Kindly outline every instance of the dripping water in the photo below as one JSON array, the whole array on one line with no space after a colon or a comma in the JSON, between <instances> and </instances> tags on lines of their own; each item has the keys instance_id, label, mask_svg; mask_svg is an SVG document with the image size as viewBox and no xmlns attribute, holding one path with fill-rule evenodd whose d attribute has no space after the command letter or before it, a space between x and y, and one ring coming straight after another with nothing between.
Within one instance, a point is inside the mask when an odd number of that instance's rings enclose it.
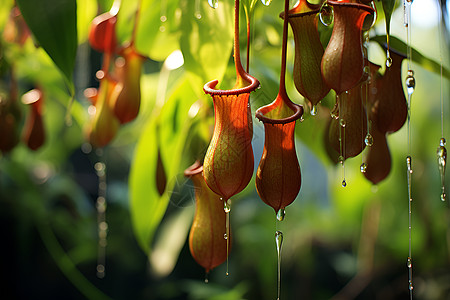
<instances>
[{"instance_id":1,"label":"dripping water","mask_svg":"<svg viewBox=\"0 0 450 300\"><path fill-rule=\"evenodd\" d=\"M390 55L389 44L388 44L386 52L386 67L390 68L392 65L392 59ZM389 38L388 39L389 41Z\"/></svg>"},{"instance_id":2,"label":"dripping water","mask_svg":"<svg viewBox=\"0 0 450 300\"><path fill-rule=\"evenodd\" d=\"M98 278L104 278L105 276L106 249L107 241L107 235L108 225L106 221L106 191L107 187L106 178L106 166L104 162L98 161L94 166L99 181L98 190L98 196L96 201L97 217L98 241L98 252L96 272Z\"/></svg>"},{"instance_id":3,"label":"dripping water","mask_svg":"<svg viewBox=\"0 0 450 300\"><path fill-rule=\"evenodd\" d=\"M264 4L262 5L269 6L271 4L272 0L262 0L260 1Z\"/></svg>"},{"instance_id":4,"label":"dripping water","mask_svg":"<svg viewBox=\"0 0 450 300\"><path fill-rule=\"evenodd\" d=\"M279 209L276 215L277 220L279 221L283 221L285 217L285 210L286 209L282 208L280 209Z\"/></svg>"},{"instance_id":5,"label":"dripping water","mask_svg":"<svg viewBox=\"0 0 450 300\"><path fill-rule=\"evenodd\" d=\"M283 234L281 231L277 230L275 233L275 238L277 253L277 300L281 299L280 298L281 290L281 252L283 240Z\"/></svg>"},{"instance_id":6,"label":"dripping water","mask_svg":"<svg viewBox=\"0 0 450 300\"><path fill-rule=\"evenodd\" d=\"M343 178L341 183L342 187L346 187L347 184L345 178L345 166L346 144L346 135L345 137L346 122L345 117L342 112L344 112L345 108L348 91L347 91L342 95L338 97L337 95L337 101L339 104L339 112L340 110L339 119L339 136L340 152L339 159L338 159L342 166L342 178Z\"/></svg>"},{"instance_id":7,"label":"dripping water","mask_svg":"<svg viewBox=\"0 0 450 300\"><path fill-rule=\"evenodd\" d=\"M414 0L404 0L403 4L404 8L404 25L406 28L407 61L408 70L405 84L407 89L408 99L407 130L407 136L408 152L411 153L411 103L412 95L414 92L416 83L414 76L414 72L412 69L412 61L411 38L411 5ZM412 249L411 245L412 233L412 178L412 166L411 157L409 154L406 159L407 163L407 175L408 197L408 218L409 240L408 263L408 278L409 296L410 300L413 300L412 263Z\"/></svg>"},{"instance_id":8,"label":"dripping water","mask_svg":"<svg viewBox=\"0 0 450 300\"><path fill-rule=\"evenodd\" d=\"M229 240L230 232L230 219L231 203L230 199L228 199L223 201L224 203L224 211L226 215L226 220L225 229L224 238L226 241L226 260L227 258L226 265L226 276L230 275L229 274L229 252L230 238Z\"/></svg>"},{"instance_id":9,"label":"dripping water","mask_svg":"<svg viewBox=\"0 0 450 300\"><path fill-rule=\"evenodd\" d=\"M412 275L412 190L411 186L412 180L412 172L413 174L412 165L412 161L411 156L407 156L406 160L407 164L407 174L408 196L408 223L409 239L408 260L407 258L408 273L409 295L411 300L412 300L413 296L412 292L413 290Z\"/></svg>"},{"instance_id":10,"label":"dripping water","mask_svg":"<svg viewBox=\"0 0 450 300\"><path fill-rule=\"evenodd\" d=\"M310 113L312 116L318 115L317 114L317 106L315 105L313 105L311 110Z\"/></svg>"},{"instance_id":11,"label":"dripping water","mask_svg":"<svg viewBox=\"0 0 450 300\"><path fill-rule=\"evenodd\" d=\"M443 70L442 47L441 43L442 31L442 17L440 9L441 3L438 8L438 14L440 17L438 28L438 35L440 58L440 99L441 121L441 137L437 151L438 168L439 170L441 182L441 195L440 197L441 201L446 201L445 184L445 173L446 167L447 151L445 147L446 143L446 139L444 137L444 103L443 80Z\"/></svg>"},{"instance_id":12,"label":"dripping water","mask_svg":"<svg viewBox=\"0 0 450 300\"><path fill-rule=\"evenodd\" d=\"M445 173L446 167L447 151L445 146L446 142L445 138L441 138L439 147L437 149L437 159L441 182L441 201L445 201L446 199L445 186Z\"/></svg>"}]
</instances>

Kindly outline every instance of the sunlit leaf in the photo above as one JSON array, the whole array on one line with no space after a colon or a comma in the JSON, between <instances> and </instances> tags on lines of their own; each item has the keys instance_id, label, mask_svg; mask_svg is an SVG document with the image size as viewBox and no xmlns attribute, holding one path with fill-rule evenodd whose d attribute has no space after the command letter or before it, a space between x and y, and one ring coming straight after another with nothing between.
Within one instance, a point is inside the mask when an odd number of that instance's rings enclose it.
<instances>
[{"instance_id":1,"label":"sunlit leaf","mask_svg":"<svg viewBox=\"0 0 450 300\"><path fill-rule=\"evenodd\" d=\"M200 11L201 15L200 19L193 17L195 13L194 1L185 2L182 8L183 14L181 28L182 33L180 41L180 45L185 61L185 68L189 72L194 84L200 88L208 81L216 79L221 80L230 59L231 51L233 44L232 8L227 1L221 2L217 9L211 9L206 1L201 1L201 7Z\"/></svg>"},{"instance_id":2,"label":"sunlit leaf","mask_svg":"<svg viewBox=\"0 0 450 300\"><path fill-rule=\"evenodd\" d=\"M176 178L185 169L181 165L184 147L189 130L191 120L187 113L192 103L197 100L188 81L184 78L178 85L174 92L164 105L159 114L154 114L149 120L138 142L130 176L130 199L131 213L135 234L141 247L145 252L149 252L154 233L165 213ZM167 185L165 191L161 197L156 184L158 147L160 147L161 158L167 175Z\"/></svg>"},{"instance_id":3,"label":"sunlit leaf","mask_svg":"<svg viewBox=\"0 0 450 300\"><path fill-rule=\"evenodd\" d=\"M411 56L413 61L421 65L425 69L434 73L439 74L441 73L441 65L437 62L425 56L415 49L411 47ZM407 53L407 45L401 40L391 35L390 40L390 47L402 53ZM380 46L384 45L386 40L386 36L382 35L371 38L371 41L377 42ZM442 75L450 80L450 70L442 66Z\"/></svg>"},{"instance_id":4,"label":"sunlit leaf","mask_svg":"<svg viewBox=\"0 0 450 300\"><path fill-rule=\"evenodd\" d=\"M97 6L95 1L87 0L77 0L77 27L78 43L82 43L87 40L88 33L92 19L96 16L97 10Z\"/></svg>"},{"instance_id":5,"label":"sunlit leaf","mask_svg":"<svg viewBox=\"0 0 450 300\"><path fill-rule=\"evenodd\" d=\"M27 24L39 43L45 50L64 75L70 87L73 89L73 85L72 81L77 47L77 6L75 0L43 0L38 3L26 0L17 0L18 5Z\"/></svg>"},{"instance_id":6,"label":"sunlit leaf","mask_svg":"<svg viewBox=\"0 0 450 300\"><path fill-rule=\"evenodd\" d=\"M163 61L170 53L179 48L179 42L180 33L178 29L181 19L178 7L179 5L178 0L167 0L163 1L157 0L142 0L140 13L136 35L136 47L139 52L150 57L152 60Z\"/></svg>"}]
</instances>

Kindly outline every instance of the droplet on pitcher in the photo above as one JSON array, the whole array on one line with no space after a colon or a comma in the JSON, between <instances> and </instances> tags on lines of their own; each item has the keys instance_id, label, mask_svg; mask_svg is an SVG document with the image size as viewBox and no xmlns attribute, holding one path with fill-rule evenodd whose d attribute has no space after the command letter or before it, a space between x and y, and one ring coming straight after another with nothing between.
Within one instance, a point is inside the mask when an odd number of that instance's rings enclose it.
<instances>
[{"instance_id":1,"label":"droplet on pitcher","mask_svg":"<svg viewBox=\"0 0 450 300\"><path fill-rule=\"evenodd\" d=\"M324 26L328 26L332 24L334 16L333 8L325 1L323 5L322 5L319 13L319 17L321 22Z\"/></svg>"},{"instance_id":2,"label":"droplet on pitcher","mask_svg":"<svg viewBox=\"0 0 450 300\"><path fill-rule=\"evenodd\" d=\"M415 84L414 71L410 70L408 70L408 74L405 83L407 88L407 92L410 96L414 91L415 87Z\"/></svg>"},{"instance_id":3,"label":"droplet on pitcher","mask_svg":"<svg viewBox=\"0 0 450 300\"><path fill-rule=\"evenodd\" d=\"M272 0L262 0L260 1L264 4L262 5L269 6Z\"/></svg>"},{"instance_id":4,"label":"droplet on pitcher","mask_svg":"<svg viewBox=\"0 0 450 300\"><path fill-rule=\"evenodd\" d=\"M360 169L361 173L365 173L367 170L367 164L366 163L362 163L360 167Z\"/></svg>"},{"instance_id":5,"label":"droplet on pitcher","mask_svg":"<svg viewBox=\"0 0 450 300\"><path fill-rule=\"evenodd\" d=\"M224 239L227 240L228 238L228 237L227 233L224 233Z\"/></svg>"},{"instance_id":6,"label":"droplet on pitcher","mask_svg":"<svg viewBox=\"0 0 450 300\"><path fill-rule=\"evenodd\" d=\"M332 118L337 120L339 117L339 106L337 102L336 102L333 108L330 113L331 118Z\"/></svg>"},{"instance_id":7,"label":"droplet on pitcher","mask_svg":"<svg viewBox=\"0 0 450 300\"><path fill-rule=\"evenodd\" d=\"M347 185L346 181L344 178L341 185L343 186L341 187L346 187Z\"/></svg>"},{"instance_id":8,"label":"droplet on pitcher","mask_svg":"<svg viewBox=\"0 0 450 300\"><path fill-rule=\"evenodd\" d=\"M445 138L441 138L440 141L440 146L444 147L446 144L446 139Z\"/></svg>"},{"instance_id":9,"label":"droplet on pitcher","mask_svg":"<svg viewBox=\"0 0 450 300\"><path fill-rule=\"evenodd\" d=\"M317 106L315 105L313 106L312 107L312 108L310 112L310 114L314 116L317 115Z\"/></svg>"},{"instance_id":10,"label":"droplet on pitcher","mask_svg":"<svg viewBox=\"0 0 450 300\"><path fill-rule=\"evenodd\" d=\"M339 121L341 127L345 128L346 127L346 123L345 119L341 118Z\"/></svg>"},{"instance_id":11,"label":"droplet on pitcher","mask_svg":"<svg viewBox=\"0 0 450 300\"><path fill-rule=\"evenodd\" d=\"M218 6L218 0L208 0L208 4L209 4L211 8L216 9Z\"/></svg>"},{"instance_id":12,"label":"droplet on pitcher","mask_svg":"<svg viewBox=\"0 0 450 300\"><path fill-rule=\"evenodd\" d=\"M198 10L195 14L195 18L199 20L203 17L202 16L200 12Z\"/></svg>"},{"instance_id":13,"label":"droplet on pitcher","mask_svg":"<svg viewBox=\"0 0 450 300\"><path fill-rule=\"evenodd\" d=\"M338 158L338 162L341 164L345 163L344 162L344 158L341 154Z\"/></svg>"},{"instance_id":14,"label":"droplet on pitcher","mask_svg":"<svg viewBox=\"0 0 450 300\"><path fill-rule=\"evenodd\" d=\"M279 209L276 215L277 220L279 221L283 221L285 216L285 210L286 209L282 208L280 209Z\"/></svg>"},{"instance_id":15,"label":"droplet on pitcher","mask_svg":"<svg viewBox=\"0 0 450 300\"><path fill-rule=\"evenodd\" d=\"M412 4L414 0L406 0L407 3Z\"/></svg>"},{"instance_id":16,"label":"droplet on pitcher","mask_svg":"<svg viewBox=\"0 0 450 300\"><path fill-rule=\"evenodd\" d=\"M386 53L387 54L386 63L386 67L390 68L392 65L392 58L390 56L390 52L388 49Z\"/></svg>"},{"instance_id":17,"label":"droplet on pitcher","mask_svg":"<svg viewBox=\"0 0 450 300\"><path fill-rule=\"evenodd\" d=\"M373 138L371 134L369 133L368 132L365 138L365 144L368 146L372 146L373 144Z\"/></svg>"},{"instance_id":18,"label":"droplet on pitcher","mask_svg":"<svg viewBox=\"0 0 450 300\"><path fill-rule=\"evenodd\" d=\"M441 200L441 201L445 202L446 200L446 193L441 193L441 198L440 196Z\"/></svg>"}]
</instances>

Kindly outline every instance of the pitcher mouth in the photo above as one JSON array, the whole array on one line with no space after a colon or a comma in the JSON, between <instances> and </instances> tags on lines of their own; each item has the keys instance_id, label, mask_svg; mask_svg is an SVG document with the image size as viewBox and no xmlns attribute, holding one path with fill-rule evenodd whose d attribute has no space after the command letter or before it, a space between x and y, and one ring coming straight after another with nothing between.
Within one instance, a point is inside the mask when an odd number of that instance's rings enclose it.
<instances>
[{"instance_id":1,"label":"pitcher mouth","mask_svg":"<svg viewBox=\"0 0 450 300\"><path fill-rule=\"evenodd\" d=\"M203 88L204 92L211 95L237 95L246 93L250 93L258 88L260 84L258 80L254 77L246 73L243 77L250 84L242 88L226 90L215 89L216 85L218 84L218 80L213 80L205 84Z\"/></svg>"}]
</instances>

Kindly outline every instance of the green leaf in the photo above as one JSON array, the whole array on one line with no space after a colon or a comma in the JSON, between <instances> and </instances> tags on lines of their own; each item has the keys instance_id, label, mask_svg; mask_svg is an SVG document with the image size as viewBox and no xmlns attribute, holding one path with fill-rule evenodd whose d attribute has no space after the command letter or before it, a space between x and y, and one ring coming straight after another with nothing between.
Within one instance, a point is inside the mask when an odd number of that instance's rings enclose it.
<instances>
[{"instance_id":1,"label":"green leaf","mask_svg":"<svg viewBox=\"0 0 450 300\"><path fill-rule=\"evenodd\" d=\"M155 112L146 125L138 142L133 163L130 172L130 208L134 231L141 248L148 254L154 234L164 215L170 198L170 192L173 188L176 176L183 173L182 161L184 148L192 120L188 115L189 108L197 99L188 80L184 77L179 82L177 87L169 99L164 105L159 113ZM162 196L158 193L156 182L158 147L161 154L162 161L167 175L167 184L166 189Z\"/></svg>"},{"instance_id":2,"label":"green leaf","mask_svg":"<svg viewBox=\"0 0 450 300\"><path fill-rule=\"evenodd\" d=\"M64 75L72 92L73 90L73 73L77 48L77 6L75 0L42 0L38 2L26 0L17 0L18 5L27 24L39 43L51 58Z\"/></svg>"},{"instance_id":3,"label":"green leaf","mask_svg":"<svg viewBox=\"0 0 450 300\"><path fill-rule=\"evenodd\" d=\"M171 53L179 48L179 41L180 33L179 29L180 17L178 12L179 0L166 0L162 1L158 0L142 0L135 42L137 50L141 53L146 55L150 58L157 61L162 61Z\"/></svg>"},{"instance_id":4,"label":"green leaf","mask_svg":"<svg viewBox=\"0 0 450 300\"><path fill-rule=\"evenodd\" d=\"M77 0L77 27L78 43L82 43L86 41L88 36L90 25L93 19L97 13L97 6L95 1L87 0Z\"/></svg>"},{"instance_id":5,"label":"green leaf","mask_svg":"<svg viewBox=\"0 0 450 300\"><path fill-rule=\"evenodd\" d=\"M230 59L233 41L232 8L228 2L224 1L215 9L211 9L206 1L201 1L200 8L201 18L197 18L193 17L195 13L195 1L185 1L181 7L183 14L181 28L182 34L180 40L180 45L185 61L185 68L189 73L193 85L198 86L200 92L202 86L207 82L216 79L221 80L225 72Z\"/></svg>"},{"instance_id":6,"label":"green leaf","mask_svg":"<svg viewBox=\"0 0 450 300\"><path fill-rule=\"evenodd\" d=\"M435 61L421 54L420 52L413 48L411 48L411 56L412 60L420 65L425 69L434 73L439 74L441 73L441 65ZM407 45L401 40L391 35L390 40L390 48L402 53L406 55L407 51ZM377 42L381 47L384 47L386 39L385 34L380 36L371 37L371 41ZM450 70L442 66L442 75L450 80Z\"/></svg>"}]
</instances>

